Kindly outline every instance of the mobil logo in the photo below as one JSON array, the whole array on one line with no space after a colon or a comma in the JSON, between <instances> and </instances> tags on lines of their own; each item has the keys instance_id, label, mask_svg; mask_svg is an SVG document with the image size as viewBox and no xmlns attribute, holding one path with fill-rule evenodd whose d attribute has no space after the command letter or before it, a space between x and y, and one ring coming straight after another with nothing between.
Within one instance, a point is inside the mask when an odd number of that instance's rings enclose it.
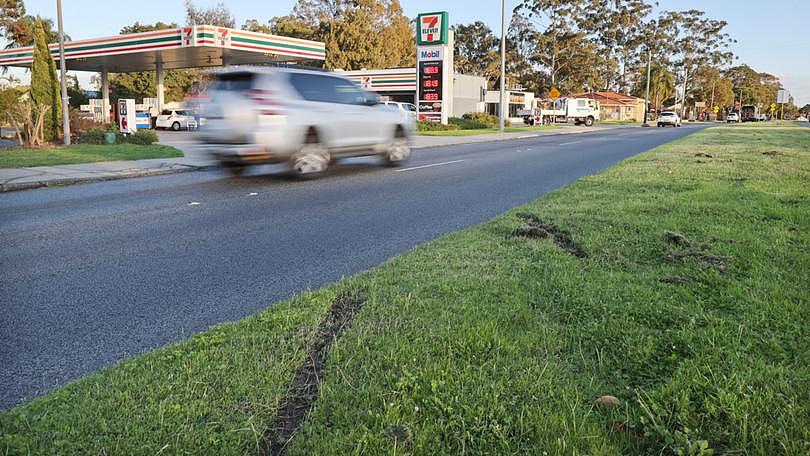
<instances>
[{"instance_id":1,"label":"mobil logo","mask_svg":"<svg viewBox=\"0 0 810 456\"><path fill-rule=\"evenodd\" d=\"M424 49L419 51L419 60L441 60L441 51L437 49Z\"/></svg>"}]
</instances>

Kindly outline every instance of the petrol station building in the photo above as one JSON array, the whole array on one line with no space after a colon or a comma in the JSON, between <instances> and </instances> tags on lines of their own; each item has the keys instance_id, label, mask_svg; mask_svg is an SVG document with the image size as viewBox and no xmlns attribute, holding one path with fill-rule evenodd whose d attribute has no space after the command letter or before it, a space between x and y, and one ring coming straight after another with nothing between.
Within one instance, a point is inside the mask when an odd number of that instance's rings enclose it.
<instances>
[{"instance_id":1,"label":"petrol station building","mask_svg":"<svg viewBox=\"0 0 810 456\"><path fill-rule=\"evenodd\" d=\"M158 113L162 110L164 103L164 74L165 70L215 67L233 65L300 64L322 67L326 56L324 43L313 41L207 25L196 25L155 31L68 42L64 44L66 69L70 71L84 71L101 73L102 112L110 113L109 86L109 73L155 71ZM33 60L33 46L0 51L0 66L30 68ZM59 44L50 44L49 48L55 60L59 61ZM103 117L109 123L109 114Z\"/></svg>"}]
</instances>

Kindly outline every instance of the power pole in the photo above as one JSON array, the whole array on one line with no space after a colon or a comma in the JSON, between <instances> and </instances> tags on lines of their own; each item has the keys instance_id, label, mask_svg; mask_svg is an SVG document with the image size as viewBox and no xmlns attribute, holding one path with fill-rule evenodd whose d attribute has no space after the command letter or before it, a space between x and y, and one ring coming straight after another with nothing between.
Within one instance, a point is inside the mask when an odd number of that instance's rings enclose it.
<instances>
[{"instance_id":1,"label":"power pole","mask_svg":"<svg viewBox=\"0 0 810 456\"><path fill-rule=\"evenodd\" d=\"M61 76L62 115L63 119L63 130L64 144L69 146L71 142L70 137L69 104L69 98L67 94L66 79L66 70L64 46L64 38L62 14L61 0L57 0L58 29L60 58Z\"/></svg>"},{"instance_id":2,"label":"power pole","mask_svg":"<svg viewBox=\"0 0 810 456\"><path fill-rule=\"evenodd\" d=\"M642 127L649 127L648 121L649 103L650 80L651 70L651 48L648 48L648 61L646 79L645 102L645 111L644 111Z\"/></svg>"},{"instance_id":3,"label":"power pole","mask_svg":"<svg viewBox=\"0 0 810 456\"><path fill-rule=\"evenodd\" d=\"M688 74L688 69L686 65L684 65L684 79L683 83L682 104L682 108L681 118L682 120L685 116L686 112L686 100L685 102Z\"/></svg>"},{"instance_id":4,"label":"power pole","mask_svg":"<svg viewBox=\"0 0 810 456\"><path fill-rule=\"evenodd\" d=\"M505 123L506 109L505 105L506 101L505 92L505 35L506 31L505 20L505 14L506 0L502 0L502 23L501 46L501 62L500 85L500 100L499 105L500 109L499 124L499 131L504 132Z\"/></svg>"}]
</instances>

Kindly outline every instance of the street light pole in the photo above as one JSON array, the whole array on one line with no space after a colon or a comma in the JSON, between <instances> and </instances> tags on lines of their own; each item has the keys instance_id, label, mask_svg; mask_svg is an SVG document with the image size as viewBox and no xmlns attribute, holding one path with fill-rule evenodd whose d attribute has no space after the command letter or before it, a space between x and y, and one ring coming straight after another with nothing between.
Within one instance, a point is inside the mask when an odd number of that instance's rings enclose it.
<instances>
[{"instance_id":1,"label":"street light pole","mask_svg":"<svg viewBox=\"0 0 810 456\"><path fill-rule=\"evenodd\" d=\"M57 0L58 31L59 39L60 65L61 80L60 84L61 86L62 106L63 128L64 145L71 145L70 133L69 106L69 98L67 94L66 79L66 70L64 46L64 37L61 0Z\"/></svg>"},{"instance_id":2,"label":"street light pole","mask_svg":"<svg viewBox=\"0 0 810 456\"><path fill-rule=\"evenodd\" d=\"M501 45L501 62L500 85L500 100L499 105L500 109L499 124L499 131L503 133L505 125L505 104L506 100L505 93L505 33L506 29L505 24L505 14L506 0L502 0L502 22Z\"/></svg>"},{"instance_id":3,"label":"street light pole","mask_svg":"<svg viewBox=\"0 0 810 456\"><path fill-rule=\"evenodd\" d=\"M649 103L650 80L651 72L651 48L648 48L648 61L646 78L645 101L645 111L644 111L642 127L649 127L648 121Z\"/></svg>"}]
</instances>

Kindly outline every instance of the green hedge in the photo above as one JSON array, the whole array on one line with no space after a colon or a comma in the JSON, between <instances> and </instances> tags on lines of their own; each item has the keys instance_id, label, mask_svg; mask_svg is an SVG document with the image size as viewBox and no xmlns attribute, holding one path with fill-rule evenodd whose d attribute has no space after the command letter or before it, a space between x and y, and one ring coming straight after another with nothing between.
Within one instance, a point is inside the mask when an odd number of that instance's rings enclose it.
<instances>
[{"instance_id":1,"label":"green hedge","mask_svg":"<svg viewBox=\"0 0 810 456\"><path fill-rule=\"evenodd\" d=\"M444 125L439 123L428 121L423 121L419 120L417 126L419 131L439 131L458 130L461 128L457 125L452 124Z\"/></svg>"},{"instance_id":2,"label":"green hedge","mask_svg":"<svg viewBox=\"0 0 810 456\"><path fill-rule=\"evenodd\" d=\"M152 130L138 130L134 133L129 135L123 135L114 124L103 127L99 127L93 128L81 134L78 139L79 144L106 144L105 133L115 133L117 144L127 143L141 145L150 145L158 141L158 137L156 132Z\"/></svg>"}]
</instances>

